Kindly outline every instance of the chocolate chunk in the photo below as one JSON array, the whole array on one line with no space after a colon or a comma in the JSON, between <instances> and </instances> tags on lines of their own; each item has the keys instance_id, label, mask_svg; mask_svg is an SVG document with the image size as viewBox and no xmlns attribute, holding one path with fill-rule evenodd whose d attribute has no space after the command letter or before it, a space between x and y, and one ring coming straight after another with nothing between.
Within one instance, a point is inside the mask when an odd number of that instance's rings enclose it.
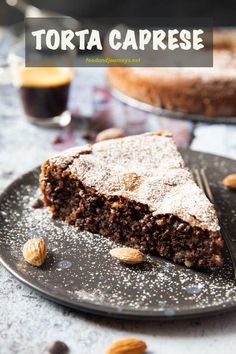
<instances>
[{"instance_id":1,"label":"chocolate chunk","mask_svg":"<svg viewBox=\"0 0 236 354\"><path fill-rule=\"evenodd\" d=\"M35 199L32 205L33 208L37 209L38 208L42 208L43 206L43 201L39 198L37 199Z\"/></svg>"},{"instance_id":2,"label":"chocolate chunk","mask_svg":"<svg viewBox=\"0 0 236 354\"><path fill-rule=\"evenodd\" d=\"M57 135L53 137L52 142L54 144L60 144L64 142L64 140L62 136L58 135Z\"/></svg>"},{"instance_id":3,"label":"chocolate chunk","mask_svg":"<svg viewBox=\"0 0 236 354\"><path fill-rule=\"evenodd\" d=\"M64 342L60 341L56 341L52 343L48 348L48 353L53 354L67 354L69 352L69 348L68 347Z\"/></svg>"},{"instance_id":4,"label":"chocolate chunk","mask_svg":"<svg viewBox=\"0 0 236 354\"><path fill-rule=\"evenodd\" d=\"M90 130L83 130L85 131L81 131L80 134L81 138L87 140L89 142L95 142L96 136L97 135L96 131Z\"/></svg>"}]
</instances>

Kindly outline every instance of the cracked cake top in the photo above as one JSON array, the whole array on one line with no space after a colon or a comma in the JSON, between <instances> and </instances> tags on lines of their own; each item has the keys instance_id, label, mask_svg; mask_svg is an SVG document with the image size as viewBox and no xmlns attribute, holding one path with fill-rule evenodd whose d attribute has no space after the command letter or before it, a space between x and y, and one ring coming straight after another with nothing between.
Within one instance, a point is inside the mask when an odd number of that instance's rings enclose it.
<instances>
[{"instance_id":1,"label":"cracked cake top","mask_svg":"<svg viewBox=\"0 0 236 354\"><path fill-rule=\"evenodd\" d=\"M99 193L105 194L107 196L121 196L147 205L154 215L163 214L172 214L187 222L192 226L199 227L206 230L215 232L219 230L219 225L215 210L213 206L199 187L194 182L191 174L185 167L184 162L176 147L171 134L167 132L161 132L157 133L148 133L140 135L104 141L95 144L70 149L51 159L50 160L63 168L66 174L70 173L71 177L79 178L84 185L93 188Z\"/></svg>"}]
</instances>

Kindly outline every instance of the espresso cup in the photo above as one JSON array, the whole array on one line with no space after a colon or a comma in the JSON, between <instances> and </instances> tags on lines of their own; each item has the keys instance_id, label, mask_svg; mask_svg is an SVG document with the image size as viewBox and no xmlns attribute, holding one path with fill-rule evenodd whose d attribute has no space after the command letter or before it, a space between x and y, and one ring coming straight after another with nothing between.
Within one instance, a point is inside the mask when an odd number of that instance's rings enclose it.
<instances>
[{"instance_id":1,"label":"espresso cup","mask_svg":"<svg viewBox=\"0 0 236 354\"><path fill-rule=\"evenodd\" d=\"M73 75L72 68L42 67L33 67L31 68L20 66L15 73L15 83L19 90L22 103L27 118L30 123L45 126L53 126L57 125L61 126L65 126L69 124L71 119L70 114L67 109L67 105L70 85Z\"/></svg>"}]
</instances>

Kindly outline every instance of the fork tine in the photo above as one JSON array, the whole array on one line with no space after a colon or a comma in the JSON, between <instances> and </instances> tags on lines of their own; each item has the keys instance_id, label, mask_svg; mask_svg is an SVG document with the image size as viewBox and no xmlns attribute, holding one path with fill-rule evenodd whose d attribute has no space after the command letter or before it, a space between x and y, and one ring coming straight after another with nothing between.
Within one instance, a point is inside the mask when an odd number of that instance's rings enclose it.
<instances>
[{"instance_id":1,"label":"fork tine","mask_svg":"<svg viewBox=\"0 0 236 354\"><path fill-rule=\"evenodd\" d=\"M205 192L203 183L202 182L201 176L199 170L197 169L193 169L193 173L195 178L193 179L195 179L198 186Z\"/></svg>"},{"instance_id":2,"label":"fork tine","mask_svg":"<svg viewBox=\"0 0 236 354\"><path fill-rule=\"evenodd\" d=\"M202 176L202 179L204 186L205 191L208 198L212 203L214 203L214 199L213 196L208 180L206 176L205 169L201 169L200 172L200 176Z\"/></svg>"},{"instance_id":3,"label":"fork tine","mask_svg":"<svg viewBox=\"0 0 236 354\"><path fill-rule=\"evenodd\" d=\"M236 280L236 246L230 235L228 231L225 227L224 224L221 219L221 215L220 211L215 204L215 208L217 212L221 229L221 234L225 242L227 248L229 252L233 266L234 272L234 277ZM200 172L198 169L194 169L193 172L193 176L195 180L198 185L205 193L209 200L213 203L214 203L214 198L204 169L200 169Z\"/></svg>"}]
</instances>

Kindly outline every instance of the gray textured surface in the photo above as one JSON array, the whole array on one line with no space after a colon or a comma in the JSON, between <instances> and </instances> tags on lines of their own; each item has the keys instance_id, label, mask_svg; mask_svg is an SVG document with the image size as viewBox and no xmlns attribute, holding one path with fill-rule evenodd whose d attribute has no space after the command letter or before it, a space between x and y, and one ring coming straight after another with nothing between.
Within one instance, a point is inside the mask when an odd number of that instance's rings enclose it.
<instances>
[{"instance_id":1,"label":"gray textured surface","mask_svg":"<svg viewBox=\"0 0 236 354\"><path fill-rule=\"evenodd\" d=\"M42 298L37 294L21 284L4 269L0 266L0 354L35 354L46 353L45 349L48 343L56 339L64 340L71 349L71 354L103 354L107 345L115 339L130 335L144 339L148 343L149 353L156 354L176 353L186 354L190 352L192 354L235 353L236 343L235 331L236 321L236 313L231 313L206 319L165 323L154 323L114 320L81 314L54 304ZM0 87L0 186L1 190L17 176L34 167L56 151L50 140L55 134L55 130L44 130L29 125L24 122L18 102L10 87ZM73 144L79 143L80 141L77 133L64 132L68 139L73 139Z\"/></svg>"}]
</instances>

